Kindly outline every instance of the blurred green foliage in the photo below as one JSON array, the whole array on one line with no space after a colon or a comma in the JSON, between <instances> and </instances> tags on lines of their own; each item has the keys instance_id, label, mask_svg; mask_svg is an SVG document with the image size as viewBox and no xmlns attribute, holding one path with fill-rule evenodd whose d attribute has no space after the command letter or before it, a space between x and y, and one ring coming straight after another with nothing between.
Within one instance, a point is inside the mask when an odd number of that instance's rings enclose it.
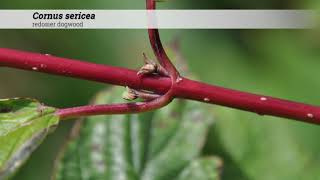
<instances>
[{"instance_id":1,"label":"blurred green foliage","mask_svg":"<svg viewBox=\"0 0 320 180\"><path fill-rule=\"evenodd\" d=\"M89 117L82 121L78 121L72 130L71 137L66 143L59 156L53 176L57 180L67 180L90 179L103 180L101 179L116 180L122 179L131 180L157 180L178 179L185 180L189 179L206 180L214 180L219 179L219 170L222 164L220 159L214 156L208 157L199 157L209 130L214 121L214 118L206 105L202 103L191 101L174 100L171 104L153 113L144 113L137 115L112 115ZM92 100L96 104L106 104L124 102L126 101L120 98L124 88L116 87L102 91Z\"/></svg>"},{"instance_id":2,"label":"blurred green foliage","mask_svg":"<svg viewBox=\"0 0 320 180\"><path fill-rule=\"evenodd\" d=\"M319 98L320 84L318 79L320 63L320 30L176 30L161 30L162 39L167 43L177 36L181 39L182 53L187 60L192 71L199 76L202 81L227 87L251 92L265 94L308 103L319 104ZM315 179L320 177L312 177L319 168L320 163L319 144L316 139L320 134L320 127L287 120L279 118L263 117L254 114L216 106L217 123L211 130L204 153L219 155L224 161L224 168L223 179L303 179ZM137 69L141 64L142 59L141 55L144 51L151 57L151 51L146 30L1 30L0 46L5 47L52 54L58 56L80 59L87 61L105 64L121 66ZM33 97L53 106L62 107L86 104L96 91L105 87L103 84L3 68L0 68L0 97ZM159 8L180 9L223 9L227 8L246 9L289 9L320 8L319 1L313 0L302 1L294 0L263 0L259 1L249 0L235 0L221 1L203 0L199 1L185 0L173 0L166 3L160 3ZM114 0L71 1L53 0L31 0L27 2L22 0L3 0L0 5L2 9L10 8L19 9L47 9L144 9L144 0L124 0L120 1ZM24 179L41 180L49 178L55 156L67 133L72 122L64 122L45 142L32 156L16 177L15 180Z\"/></svg>"}]
</instances>

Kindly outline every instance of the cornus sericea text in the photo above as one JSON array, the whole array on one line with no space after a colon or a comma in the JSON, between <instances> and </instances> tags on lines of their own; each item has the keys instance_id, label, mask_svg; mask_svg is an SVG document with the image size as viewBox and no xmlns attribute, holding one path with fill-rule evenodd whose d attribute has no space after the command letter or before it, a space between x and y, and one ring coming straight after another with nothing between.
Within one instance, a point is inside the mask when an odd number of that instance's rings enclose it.
<instances>
[{"instance_id":1,"label":"cornus sericea text","mask_svg":"<svg viewBox=\"0 0 320 180\"><path fill-rule=\"evenodd\" d=\"M95 14L91 13L81 13L83 12L75 13L69 13L65 14L61 13L44 13L37 12L33 13L33 19L38 20L38 19L43 20L41 19L45 20L68 19L75 19L73 20L82 19L95 19Z\"/></svg>"}]
</instances>

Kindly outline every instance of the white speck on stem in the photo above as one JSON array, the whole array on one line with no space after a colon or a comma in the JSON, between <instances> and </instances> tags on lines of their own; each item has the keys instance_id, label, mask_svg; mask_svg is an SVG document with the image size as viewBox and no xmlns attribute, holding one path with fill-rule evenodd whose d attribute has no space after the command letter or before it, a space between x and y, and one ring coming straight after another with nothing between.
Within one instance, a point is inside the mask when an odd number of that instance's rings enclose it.
<instances>
[{"instance_id":1,"label":"white speck on stem","mask_svg":"<svg viewBox=\"0 0 320 180\"><path fill-rule=\"evenodd\" d=\"M32 70L37 71L39 69L36 67L32 67Z\"/></svg>"},{"instance_id":2,"label":"white speck on stem","mask_svg":"<svg viewBox=\"0 0 320 180\"><path fill-rule=\"evenodd\" d=\"M265 97L261 97L260 100L263 101L267 101L267 98Z\"/></svg>"},{"instance_id":3,"label":"white speck on stem","mask_svg":"<svg viewBox=\"0 0 320 180\"><path fill-rule=\"evenodd\" d=\"M176 83L178 83L182 81L183 79L180 77L179 76L176 80Z\"/></svg>"},{"instance_id":4,"label":"white speck on stem","mask_svg":"<svg viewBox=\"0 0 320 180\"><path fill-rule=\"evenodd\" d=\"M206 102L209 102L211 100L208 98L204 98L205 103Z\"/></svg>"},{"instance_id":5,"label":"white speck on stem","mask_svg":"<svg viewBox=\"0 0 320 180\"><path fill-rule=\"evenodd\" d=\"M314 118L314 115L310 113L309 114L308 112L307 117L312 118Z\"/></svg>"}]
</instances>

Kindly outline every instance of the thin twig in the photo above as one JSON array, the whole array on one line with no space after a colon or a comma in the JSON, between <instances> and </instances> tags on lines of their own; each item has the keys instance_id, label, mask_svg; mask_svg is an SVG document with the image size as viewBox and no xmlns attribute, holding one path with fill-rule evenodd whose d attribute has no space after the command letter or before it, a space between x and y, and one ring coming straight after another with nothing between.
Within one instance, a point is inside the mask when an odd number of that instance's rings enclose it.
<instances>
[{"instance_id":1,"label":"thin twig","mask_svg":"<svg viewBox=\"0 0 320 180\"><path fill-rule=\"evenodd\" d=\"M95 105L90 105L70 108L60 109L57 111L57 115L62 119L66 119L77 118L84 116L100 115L115 114L126 114L139 113L153 110L158 109L170 103L172 99L172 92L169 91L169 92L162 96L154 100L146 102L126 103L119 104Z\"/></svg>"}]
</instances>

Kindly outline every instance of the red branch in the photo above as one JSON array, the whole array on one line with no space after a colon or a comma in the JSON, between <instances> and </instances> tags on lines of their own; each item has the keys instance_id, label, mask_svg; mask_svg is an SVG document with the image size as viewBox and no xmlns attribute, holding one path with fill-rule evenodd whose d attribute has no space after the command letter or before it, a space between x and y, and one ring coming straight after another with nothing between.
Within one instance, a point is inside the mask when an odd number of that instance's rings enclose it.
<instances>
[{"instance_id":1,"label":"red branch","mask_svg":"<svg viewBox=\"0 0 320 180\"><path fill-rule=\"evenodd\" d=\"M136 71L123 68L96 64L80 61L40 54L0 48L0 66L22 69L77 78L106 83L123 86L128 86L135 89L144 89L156 92L160 94L166 93L171 88L171 82L170 78L163 77L149 76L142 78L138 76ZM269 115L288 118L316 124L320 124L320 107L280 99L233 90L220 87L183 78L176 86L172 96L182 98L220 105L256 113L263 115Z\"/></svg>"},{"instance_id":2,"label":"red branch","mask_svg":"<svg viewBox=\"0 0 320 180\"><path fill-rule=\"evenodd\" d=\"M180 76L177 70L170 60L162 45L158 29L148 29L148 31L150 42L151 45L155 55L162 66L168 71L171 76L172 82L174 86L176 79ZM156 9L156 1L154 0L146 0L146 6L147 10L152 10ZM149 18L151 18L150 15Z\"/></svg>"}]
</instances>

